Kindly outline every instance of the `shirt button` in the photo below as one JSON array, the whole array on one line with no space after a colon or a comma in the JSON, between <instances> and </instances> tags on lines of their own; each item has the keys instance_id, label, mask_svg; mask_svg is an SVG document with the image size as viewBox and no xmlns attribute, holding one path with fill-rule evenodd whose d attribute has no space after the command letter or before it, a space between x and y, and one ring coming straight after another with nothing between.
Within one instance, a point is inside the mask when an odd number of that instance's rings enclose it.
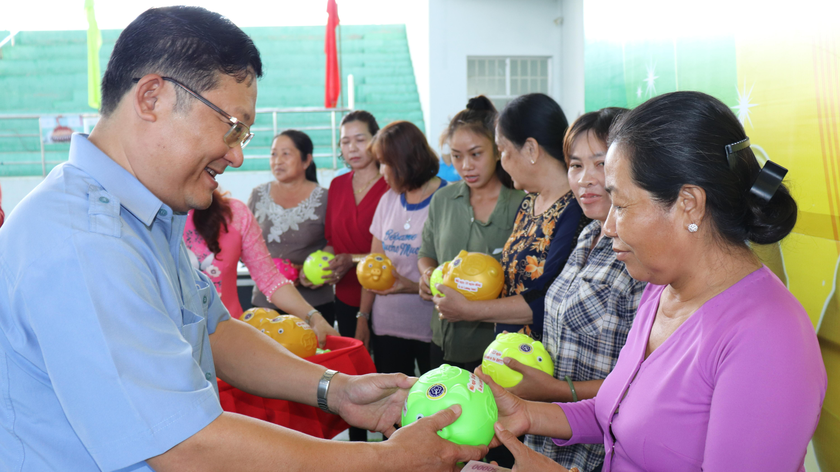
<instances>
[{"instance_id":1,"label":"shirt button","mask_svg":"<svg viewBox=\"0 0 840 472\"><path fill-rule=\"evenodd\" d=\"M212 377L211 373L209 372L208 371L205 375L206 380L208 380L209 381Z\"/></svg>"},{"instance_id":2,"label":"shirt button","mask_svg":"<svg viewBox=\"0 0 840 472\"><path fill-rule=\"evenodd\" d=\"M207 302L207 297L205 296L203 296L203 303L206 304Z\"/></svg>"},{"instance_id":3,"label":"shirt button","mask_svg":"<svg viewBox=\"0 0 840 472\"><path fill-rule=\"evenodd\" d=\"M107 197L101 196L100 198L99 196L99 201L104 204L110 203L108 202L110 201Z\"/></svg>"},{"instance_id":4,"label":"shirt button","mask_svg":"<svg viewBox=\"0 0 840 472\"><path fill-rule=\"evenodd\" d=\"M160 209L158 213L159 216L163 217L167 216L168 212L164 209Z\"/></svg>"}]
</instances>

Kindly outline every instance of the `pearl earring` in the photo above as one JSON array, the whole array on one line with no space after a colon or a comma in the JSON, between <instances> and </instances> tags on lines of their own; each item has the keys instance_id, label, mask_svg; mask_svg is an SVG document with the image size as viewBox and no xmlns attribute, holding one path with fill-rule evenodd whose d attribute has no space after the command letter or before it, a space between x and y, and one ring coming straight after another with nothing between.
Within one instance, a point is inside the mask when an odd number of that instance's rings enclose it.
<instances>
[{"instance_id":1,"label":"pearl earring","mask_svg":"<svg viewBox=\"0 0 840 472\"><path fill-rule=\"evenodd\" d=\"M530 160L531 164L534 165L535 163L535 161L534 160Z\"/></svg>"},{"instance_id":2,"label":"pearl earring","mask_svg":"<svg viewBox=\"0 0 840 472\"><path fill-rule=\"evenodd\" d=\"M688 230L690 233L694 233L698 231L698 225L694 223L692 223L688 225Z\"/></svg>"}]
</instances>

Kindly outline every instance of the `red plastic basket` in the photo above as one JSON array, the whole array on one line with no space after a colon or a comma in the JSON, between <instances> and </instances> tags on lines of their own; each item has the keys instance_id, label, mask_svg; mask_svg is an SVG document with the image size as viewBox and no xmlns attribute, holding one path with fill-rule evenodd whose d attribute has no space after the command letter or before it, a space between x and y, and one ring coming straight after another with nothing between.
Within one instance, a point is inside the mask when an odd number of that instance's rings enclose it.
<instances>
[{"instance_id":1,"label":"red plastic basket","mask_svg":"<svg viewBox=\"0 0 840 472\"><path fill-rule=\"evenodd\" d=\"M221 406L224 410L260 419L308 434L315 437L330 439L350 426L338 416L324 412L317 407L281 400L264 398L242 391L218 379ZM375 372L375 367L371 358L361 341L352 338L332 336L328 336L326 346L330 352L309 357L305 360L316 363L345 374L360 375Z\"/></svg>"}]
</instances>

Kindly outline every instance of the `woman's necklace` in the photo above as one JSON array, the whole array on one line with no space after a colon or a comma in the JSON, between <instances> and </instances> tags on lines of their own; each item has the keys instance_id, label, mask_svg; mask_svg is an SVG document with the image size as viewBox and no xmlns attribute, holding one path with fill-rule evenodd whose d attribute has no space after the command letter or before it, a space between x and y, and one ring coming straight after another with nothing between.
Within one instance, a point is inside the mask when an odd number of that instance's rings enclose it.
<instances>
[{"instance_id":1,"label":"woman's necklace","mask_svg":"<svg viewBox=\"0 0 840 472\"><path fill-rule=\"evenodd\" d=\"M404 208L409 211L413 211L413 206L420 205L425 200L426 194L428 184L433 180L431 179L423 185L422 190L423 190L421 194L420 203L416 204L409 204L405 196L407 194L403 194L403 200L405 201ZM411 228L411 224L412 215L410 215L406 221L403 226L405 230L409 230Z\"/></svg>"},{"instance_id":2,"label":"woman's necklace","mask_svg":"<svg viewBox=\"0 0 840 472\"><path fill-rule=\"evenodd\" d=\"M377 180L381 175L378 171L375 176L371 179L362 187L358 190L354 190L354 194L359 194L366 190L370 184ZM355 176L357 174L354 174L354 178Z\"/></svg>"}]
</instances>

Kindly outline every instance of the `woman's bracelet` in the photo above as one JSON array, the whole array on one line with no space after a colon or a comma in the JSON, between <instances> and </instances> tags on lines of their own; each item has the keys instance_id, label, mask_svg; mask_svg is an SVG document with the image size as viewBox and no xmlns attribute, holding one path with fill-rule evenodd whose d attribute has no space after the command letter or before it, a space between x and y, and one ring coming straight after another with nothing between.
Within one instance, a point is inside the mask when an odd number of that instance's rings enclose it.
<instances>
[{"instance_id":1,"label":"woman's bracelet","mask_svg":"<svg viewBox=\"0 0 840 472\"><path fill-rule=\"evenodd\" d=\"M577 402L579 401L576 392L575 388L571 379L567 374L564 378L568 384L570 388L573 402Z\"/></svg>"},{"instance_id":2,"label":"woman's bracelet","mask_svg":"<svg viewBox=\"0 0 840 472\"><path fill-rule=\"evenodd\" d=\"M311 326L311 319L314 314L319 313L320 315L320 313L317 309L313 309L309 311L306 316L306 323Z\"/></svg>"}]
</instances>

